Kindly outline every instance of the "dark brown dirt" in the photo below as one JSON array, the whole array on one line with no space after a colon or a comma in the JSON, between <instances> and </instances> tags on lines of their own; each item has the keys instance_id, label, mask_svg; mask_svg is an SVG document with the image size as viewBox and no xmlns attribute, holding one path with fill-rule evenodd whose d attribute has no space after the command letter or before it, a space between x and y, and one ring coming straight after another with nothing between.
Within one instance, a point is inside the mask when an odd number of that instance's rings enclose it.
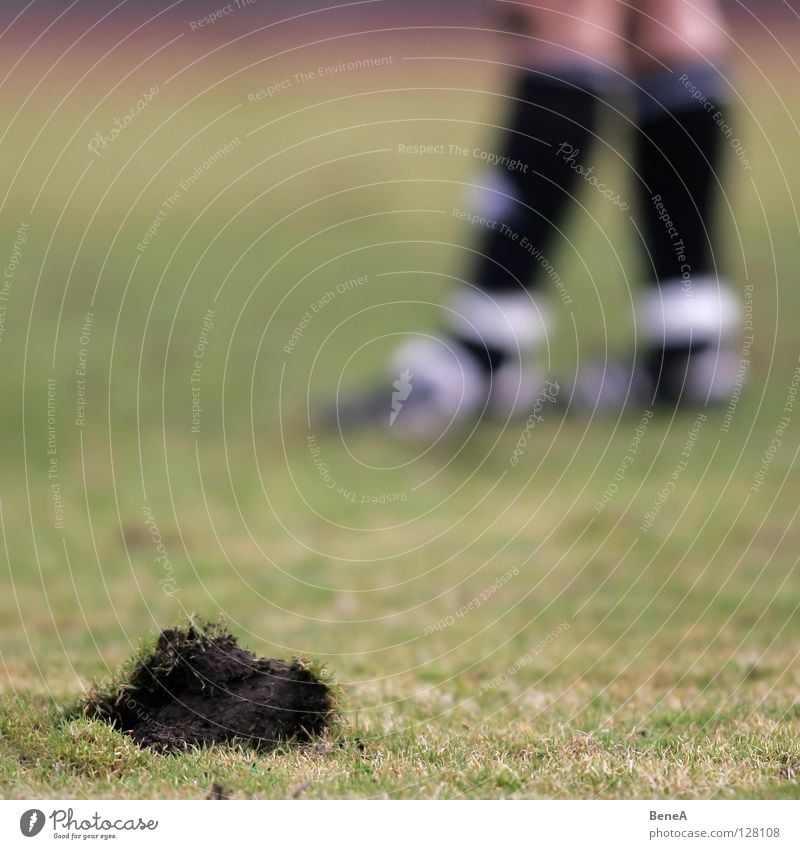
<instances>
[{"instance_id":1,"label":"dark brown dirt","mask_svg":"<svg viewBox=\"0 0 800 849\"><path fill-rule=\"evenodd\" d=\"M221 784L217 782L214 782L206 797L206 800L229 800L230 796Z\"/></svg>"},{"instance_id":2,"label":"dark brown dirt","mask_svg":"<svg viewBox=\"0 0 800 849\"><path fill-rule=\"evenodd\" d=\"M332 719L334 710L331 689L301 662L257 658L253 653L238 646L236 638L216 628L192 626L185 629L172 629L162 632L154 652L136 665L128 681L111 694L93 695L87 706L87 715L106 721L132 737L140 746L163 752L185 749L194 746L236 744L261 750L285 741L307 741L323 732Z\"/></svg>"}]
</instances>

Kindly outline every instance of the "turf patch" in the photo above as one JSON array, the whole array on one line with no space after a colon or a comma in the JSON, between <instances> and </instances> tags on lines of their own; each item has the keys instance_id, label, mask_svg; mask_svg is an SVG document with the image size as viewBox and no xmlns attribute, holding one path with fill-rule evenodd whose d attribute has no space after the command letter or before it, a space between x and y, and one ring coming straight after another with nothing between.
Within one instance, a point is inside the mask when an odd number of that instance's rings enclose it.
<instances>
[{"instance_id":1,"label":"turf patch","mask_svg":"<svg viewBox=\"0 0 800 849\"><path fill-rule=\"evenodd\" d=\"M331 686L308 663L259 658L238 645L236 638L219 626L192 624L186 627L163 630L154 648L144 651L129 664L126 674L107 692L92 692L84 710L88 717L105 721L132 738L139 745L162 753L198 746L235 745L262 750L287 741L305 742L323 733L335 716L335 698Z\"/></svg>"}]
</instances>

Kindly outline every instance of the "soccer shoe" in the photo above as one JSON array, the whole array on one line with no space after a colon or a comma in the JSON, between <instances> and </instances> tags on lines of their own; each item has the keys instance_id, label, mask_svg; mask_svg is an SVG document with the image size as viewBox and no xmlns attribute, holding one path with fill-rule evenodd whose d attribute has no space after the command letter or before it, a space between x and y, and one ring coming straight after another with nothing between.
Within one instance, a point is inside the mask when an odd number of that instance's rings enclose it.
<instances>
[{"instance_id":1,"label":"soccer shoe","mask_svg":"<svg viewBox=\"0 0 800 849\"><path fill-rule=\"evenodd\" d=\"M732 351L708 348L699 350L675 349L651 352L639 363L623 359L609 360L602 364L593 364L579 369L571 390L565 393L569 410L574 413L616 413L627 409L656 408L701 408L723 404L730 398L742 379L739 357Z\"/></svg>"},{"instance_id":2,"label":"soccer shoe","mask_svg":"<svg viewBox=\"0 0 800 849\"><path fill-rule=\"evenodd\" d=\"M739 357L731 351L708 348L704 350L668 350L650 353L643 363L634 364L626 359L613 360L580 368L570 390L564 393L570 411L576 413L616 413L628 408L657 407L663 408L688 407L701 408L725 403L731 396L741 380Z\"/></svg>"},{"instance_id":3,"label":"soccer shoe","mask_svg":"<svg viewBox=\"0 0 800 849\"><path fill-rule=\"evenodd\" d=\"M703 406L722 402L734 391L738 378L738 358L734 350L741 328L742 318L739 300L727 283L713 276L701 276L690 280L674 279L663 281L659 287L652 287L640 300L637 322L644 337L646 353L643 362L655 403L677 406Z\"/></svg>"},{"instance_id":4,"label":"soccer shoe","mask_svg":"<svg viewBox=\"0 0 800 849\"><path fill-rule=\"evenodd\" d=\"M364 393L338 399L323 411L322 420L330 428L386 427L397 435L428 439L439 437L452 426L479 417L488 402L489 382L475 358L462 346L452 340L423 337L409 340L398 349L392 358L386 379L383 383Z\"/></svg>"},{"instance_id":5,"label":"soccer shoe","mask_svg":"<svg viewBox=\"0 0 800 849\"><path fill-rule=\"evenodd\" d=\"M321 411L322 424L327 429L352 429L381 426L398 436L429 440L437 438L451 428L459 428L485 418L500 421L528 416L534 408L539 407L544 392L549 403L555 403L556 384L546 382L543 369L523 363L519 359L507 360L489 376L469 350L452 340L426 338L409 342L400 347L392 359L390 372L385 382L364 393L340 398Z\"/></svg>"},{"instance_id":6,"label":"soccer shoe","mask_svg":"<svg viewBox=\"0 0 800 849\"><path fill-rule=\"evenodd\" d=\"M693 282L669 281L647 292L641 300L637 316L637 328L644 339L644 353L637 359L610 361L602 365L596 364L580 369L572 390L570 406L575 411L617 412L631 405L635 407L702 407L724 403L741 383L740 359L733 348L740 324L739 302L728 287L714 278L703 277Z\"/></svg>"}]
</instances>

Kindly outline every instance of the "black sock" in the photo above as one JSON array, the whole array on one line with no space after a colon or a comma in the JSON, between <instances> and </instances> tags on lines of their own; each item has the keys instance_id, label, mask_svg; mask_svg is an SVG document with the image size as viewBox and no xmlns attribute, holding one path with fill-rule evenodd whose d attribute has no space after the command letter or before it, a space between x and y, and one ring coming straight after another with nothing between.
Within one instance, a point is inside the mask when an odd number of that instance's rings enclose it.
<instances>
[{"instance_id":1,"label":"black sock","mask_svg":"<svg viewBox=\"0 0 800 849\"><path fill-rule=\"evenodd\" d=\"M704 276L715 273L711 237L717 196L718 174L724 142L722 131L715 118L722 106L712 99L720 90L720 85L706 65L683 73L659 72L641 80L640 115L636 145L636 161L640 180L641 228L651 265L653 283L658 283L676 278ZM692 97L693 87L703 86L703 95L711 106Z\"/></svg>"},{"instance_id":2,"label":"black sock","mask_svg":"<svg viewBox=\"0 0 800 849\"><path fill-rule=\"evenodd\" d=\"M462 347L480 366L487 374L492 374L506 362L510 355L508 351L501 348L491 345L486 342L464 337L455 336L455 338Z\"/></svg>"},{"instance_id":3,"label":"black sock","mask_svg":"<svg viewBox=\"0 0 800 849\"><path fill-rule=\"evenodd\" d=\"M569 210L580 167L586 167L598 114L597 74L583 69L561 69L550 72L528 71L520 73L514 83L505 129L493 148L501 161L492 167L486 187L480 190L473 213L487 218L488 225L476 224L481 230L478 252L468 279L479 290L494 298L517 297L527 289L536 289L540 282L536 275L558 244L558 230ZM507 346L485 336L455 331L454 335L490 374L511 356L515 343L511 337ZM481 321L476 317L467 317L479 327Z\"/></svg>"},{"instance_id":4,"label":"black sock","mask_svg":"<svg viewBox=\"0 0 800 849\"><path fill-rule=\"evenodd\" d=\"M683 70L655 72L640 79L639 116L636 144L636 159L639 181L639 226L646 250L651 283L659 287L664 301L674 303L682 297L690 303L697 286L708 286L716 277L712 240L720 165L724 147L723 133L718 121L722 120L725 95L722 78L716 70L703 62ZM687 341L684 327L676 327L672 340L670 326L665 326L664 331L645 341L644 366L653 386L656 400L673 403L680 398L692 357L710 346L713 340L700 337Z\"/></svg>"},{"instance_id":5,"label":"black sock","mask_svg":"<svg viewBox=\"0 0 800 849\"><path fill-rule=\"evenodd\" d=\"M484 233L479 249L483 256L478 258L470 280L485 292L519 291L520 286L533 287L537 283L534 272L540 265L535 252L547 257L557 244L558 231L569 208L578 176L576 165L586 164L597 120L598 100L590 75L555 71L551 74L527 70L515 82L506 129L496 147L505 164L493 167L493 185L498 189L489 195L489 214L497 226Z\"/></svg>"}]
</instances>

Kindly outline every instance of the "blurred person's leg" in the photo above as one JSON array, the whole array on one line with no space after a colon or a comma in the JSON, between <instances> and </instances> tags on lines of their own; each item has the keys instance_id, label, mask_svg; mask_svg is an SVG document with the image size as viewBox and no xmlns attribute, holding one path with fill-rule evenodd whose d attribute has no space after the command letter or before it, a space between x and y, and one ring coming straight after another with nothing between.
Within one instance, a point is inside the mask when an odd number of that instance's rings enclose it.
<instances>
[{"instance_id":1,"label":"blurred person's leg","mask_svg":"<svg viewBox=\"0 0 800 849\"><path fill-rule=\"evenodd\" d=\"M721 11L716 0L638 0L633 23L634 45L632 59L637 87L638 129L635 152L641 196L637 220L646 248L652 285L642 296L637 321L649 383L657 399L671 405L679 401L698 404L721 399L732 391L737 365L731 349L739 330L738 300L720 276L714 245L723 156L726 144L721 122L729 122L726 82L724 78L725 40Z\"/></svg>"},{"instance_id":2,"label":"blurred person's leg","mask_svg":"<svg viewBox=\"0 0 800 849\"><path fill-rule=\"evenodd\" d=\"M627 6L617 0L540 0L523 6L513 5L527 30L507 60L513 75L506 115L491 150L501 159L474 194L471 212L486 219L491 225L484 227L464 287L449 300L447 335L440 341L411 341L398 351L393 363L396 373L411 371L419 383L427 383L427 397L443 417L480 411L483 406L501 416L528 410L542 389L543 377L537 378L536 355L547 335L545 298L548 279L543 270L558 249L565 218L570 211L579 178L577 165L589 168L599 103L626 54L622 31Z\"/></svg>"}]
</instances>

